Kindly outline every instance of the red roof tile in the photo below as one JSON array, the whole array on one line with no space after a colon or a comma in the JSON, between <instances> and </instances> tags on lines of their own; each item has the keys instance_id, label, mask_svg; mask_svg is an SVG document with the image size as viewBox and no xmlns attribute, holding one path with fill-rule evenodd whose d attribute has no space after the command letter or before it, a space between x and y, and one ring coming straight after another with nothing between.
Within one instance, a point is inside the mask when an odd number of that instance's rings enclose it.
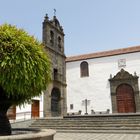
<instances>
[{"instance_id":1,"label":"red roof tile","mask_svg":"<svg viewBox=\"0 0 140 140\"><path fill-rule=\"evenodd\" d=\"M131 47L118 49L107 51L98 52L94 53L86 54L74 56L71 56L66 58L66 62L77 61L82 60L95 58L104 57L116 55L125 54L129 53L140 52L140 46L133 46L135 47Z\"/></svg>"}]
</instances>

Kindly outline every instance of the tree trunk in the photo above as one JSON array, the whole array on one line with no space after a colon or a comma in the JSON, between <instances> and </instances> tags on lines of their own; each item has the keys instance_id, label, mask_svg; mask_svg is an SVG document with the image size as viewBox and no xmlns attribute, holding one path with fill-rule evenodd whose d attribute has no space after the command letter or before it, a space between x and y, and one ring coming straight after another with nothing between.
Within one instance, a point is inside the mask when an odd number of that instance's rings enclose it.
<instances>
[{"instance_id":1,"label":"tree trunk","mask_svg":"<svg viewBox=\"0 0 140 140\"><path fill-rule=\"evenodd\" d=\"M2 88L1 86L0 89L0 136L9 135L11 135L11 125L7 116L7 111L12 104L11 103L9 99L7 98L5 93L3 89Z\"/></svg>"},{"instance_id":2,"label":"tree trunk","mask_svg":"<svg viewBox=\"0 0 140 140\"><path fill-rule=\"evenodd\" d=\"M11 125L7 116L6 113L0 110L0 136L9 135L11 135Z\"/></svg>"}]
</instances>

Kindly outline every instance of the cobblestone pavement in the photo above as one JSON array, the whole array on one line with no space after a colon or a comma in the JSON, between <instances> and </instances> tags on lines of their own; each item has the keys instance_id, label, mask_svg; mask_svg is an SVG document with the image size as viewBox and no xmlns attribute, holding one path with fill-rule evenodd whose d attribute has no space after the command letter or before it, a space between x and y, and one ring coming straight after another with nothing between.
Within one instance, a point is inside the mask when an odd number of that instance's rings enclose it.
<instances>
[{"instance_id":1,"label":"cobblestone pavement","mask_svg":"<svg viewBox=\"0 0 140 140\"><path fill-rule=\"evenodd\" d=\"M54 137L54 140L140 140L140 134L112 134L96 133L58 133L58 131Z\"/></svg>"}]
</instances>

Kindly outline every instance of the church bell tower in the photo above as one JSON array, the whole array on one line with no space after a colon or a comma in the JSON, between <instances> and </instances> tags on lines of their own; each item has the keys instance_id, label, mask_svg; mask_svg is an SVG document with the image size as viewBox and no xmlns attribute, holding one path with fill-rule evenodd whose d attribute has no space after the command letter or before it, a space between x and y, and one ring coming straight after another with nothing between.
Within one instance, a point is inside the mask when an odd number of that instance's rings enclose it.
<instances>
[{"instance_id":1,"label":"church bell tower","mask_svg":"<svg viewBox=\"0 0 140 140\"><path fill-rule=\"evenodd\" d=\"M63 29L55 15L54 14L53 19L49 20L48 15L46 15L44 20L43 23L43 41L45 48L45 50L49 56L51 61L51 78L52 80L47 89L44 93L44 113L44 117L51 117L62 116L66 115L66 92L66 68L65 61L66 57L64 53L64 34Z\"/></svg>"}]
</instances>

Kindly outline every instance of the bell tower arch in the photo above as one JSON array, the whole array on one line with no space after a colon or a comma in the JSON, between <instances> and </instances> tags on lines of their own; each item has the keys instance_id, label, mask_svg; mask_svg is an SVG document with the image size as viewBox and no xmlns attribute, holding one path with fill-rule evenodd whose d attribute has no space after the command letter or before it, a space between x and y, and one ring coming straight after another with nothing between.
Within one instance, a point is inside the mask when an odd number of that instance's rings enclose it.
<instances>
[{"instance_id":1,"label":"bell tower arch","mask_svg":"<svg viewBox=\"0 0 140 140\"><path fill-rule=\"evenodd\" d=\"M52 19L49 19L47 13L43 22L43 41L45 48L45 50L49 55L51 62L51 78L52 80L47 89L44 93L44 117L48 117L63 116L66 114L66 68L65 61L66 57L64 53L64 34L63 29L59 22L59 21L55 15L54 15ZM51 94L54 93L54 89L58 89L56 90L59 91L59 104L57 103L56 105L60 105L56 108L59 108L59 114L58 112L57 114L55 109L51 109L53 108L52 104L52 100L53 102L55 101L55 97L58 97L53 95L57 94Z\"/></svg>"}]
</instances>

